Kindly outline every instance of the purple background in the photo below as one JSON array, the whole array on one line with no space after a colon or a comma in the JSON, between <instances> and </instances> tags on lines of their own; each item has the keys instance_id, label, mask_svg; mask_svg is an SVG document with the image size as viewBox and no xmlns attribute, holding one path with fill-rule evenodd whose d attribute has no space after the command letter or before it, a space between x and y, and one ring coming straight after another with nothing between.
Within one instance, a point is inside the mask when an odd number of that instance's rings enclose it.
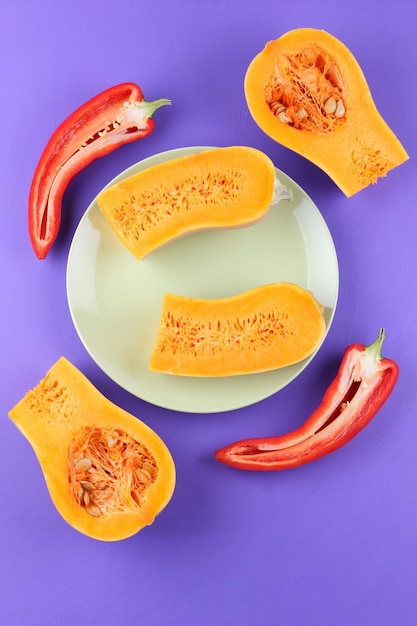
<instances>
[{"instance_id":1,"label":"purple background","mask_svg":"<svg viewBox=\"0 0 417 626\"><path fill-rule=\"evenodd\" d=\"M417 522L416 275L417 183L413 161L416 149L416 46L417 4L411 0L281 2L276 0L129 1L75 0L68 2L3 0L0 10L1 106L2 134L0 149L2 226L0 230L1 353L0 360L0 623L5 625L144 624L148 626L228 625L343 626L350 625L409 626L417 624ZM265 151L280 168L297 181L318 205L335 241L340 267L340 295L334 323L322 349L309 367L283 391L251 407L215 415L182 414L153 407L125 392L103 374L84 349L71 322L66 297L65 278L67 255L75 228L94 196L109 180L136 161L161 151L189 145L233 145L252 145ZM52 506L35 454L7 416L8 411L64 354L110 399L148 423L167 442L177 465L177 485L172 501L153 525L127 541L108 544L86 538L66 524ZM325 29L344 41L361 64L380 112L410 153L410 161L373 186L348 200L319 168L267 138L251 119L243 95L243 78L249 62L268 42L291 29L306 26ZM343 449L313 464L286 472L264 474L234 471L213 461L213 450L239 438L278 434L300 425L318 403L336 371L344 348L351 342L371 343L382 325L387 331L383 354L397 360L402 372L392 396L370 425ZM147 140L135 142L90 165L71 184L65 196L60 236L45 262L35 259L27 234L27 196L34 168L47 139L62 120L83 102L109 86L124 81L138 82L148 100L169 96L173 104L155 113L156 130Z\"/></svg>"}]
</instances>

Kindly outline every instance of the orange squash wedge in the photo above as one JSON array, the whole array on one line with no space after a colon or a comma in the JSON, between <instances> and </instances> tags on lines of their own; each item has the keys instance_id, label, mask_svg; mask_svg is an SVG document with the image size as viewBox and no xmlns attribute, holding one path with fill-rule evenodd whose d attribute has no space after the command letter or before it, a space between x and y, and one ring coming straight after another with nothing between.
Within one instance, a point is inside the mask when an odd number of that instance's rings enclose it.
<instances>
[{"instance_id":1,"label":"orange squash wedge","mask_svg":"<svg viewBox=\"0 0 417 626\"><path fill-rule=\"evenodd\" d=\"M31 444L41 466L51 498L61 516L75 529L92 538L104 541L114 541L127 538L150 524L170 500L175 486L175 467L170 453L160 437L145 424L104 397L79 370L62 356L34 389L28 392L9 413L11 419Z\"/></svg>"},{"instance_id":2,"label":"orange squash wedge","mask_svg":"<svg viewBox=\"0 0 417 626\"><path fill-rule=\"evenodd\" d=\"M303 156L325 171L348 197L367 187L407 160L408 156L404 148L378 111L361 68L349 49L340 41L323 30L308 28L300 28L288 32L275 41L268 42L265 47L251 62L245 76L244 87L248 107L255 121L264 132L279 143Z\"/></svg>"},{"instance_id":3,"label":"orange squash wedge","mask_svg":"<svg viewBox=\"0 0 417 626\"><path fill-rule=\"evenodd\" d=\"M170 160L141 171L109 187L98 195L97 204L110 226L125 246L136 258L141 259L156 249L176 238L200 230L218 228L229 228L248 225L262 218L273 202L289 197L290 192L279 183L273 163L263 152L243 145L223 148L215 148Z\"/></svg>"},{"instance_id":4,"label":"orange squash wedge","mask_svg":"<svg viewBox=\"0 0 417 626\"><path fill-rule=\"evenodd\" d=\"M292 283L282 283L265 285L231 297L220 299L198 299L165 294L157 335L149 366L151 371L186 376L215 377L246 374L272 370L296 363L310 356L321 345L326 329L322 307L310 292Z\"/></svg>"}]
</instances>

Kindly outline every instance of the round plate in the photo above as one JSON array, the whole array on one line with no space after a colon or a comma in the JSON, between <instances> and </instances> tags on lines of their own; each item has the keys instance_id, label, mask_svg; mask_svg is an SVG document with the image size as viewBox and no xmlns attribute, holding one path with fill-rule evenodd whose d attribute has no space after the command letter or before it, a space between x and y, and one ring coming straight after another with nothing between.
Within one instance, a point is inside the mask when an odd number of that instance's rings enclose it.
<instances>
[{"instance_id":1,"label":"round plate","mask_svg":"<svg viewBox=\"0 0 417 626\"><path fill-rule=\"evenodd\" d=\"M164 292L202 298L221 298L237 294L263 284L284 281L293 282L311 291L324 306L327 331L333 319L338 295L338 264L334 245L326 224L317 207L298 185L281 171L276 170L280 181L293 191L293 200L280 202L272 206L266 216L256 224L245 228L201 231L175 240L139 261L124 247L106 222L95 201L89 206L76 231L70 250L67 268L67 294L71 315L78 334L87 351L102 370L120 386L141 399L161 407L184 412L203 413L219 412L244 407L266 398L283 388L305 368L314 355L295 365L268 372L241 376L214 378L180 377L150 372L148 365L157 331ZM209 147L190 147L164 152L146 159L127 169L108 184L110 185L139 171L170 159L203 150Z\"/></svg>"}]
</instances>

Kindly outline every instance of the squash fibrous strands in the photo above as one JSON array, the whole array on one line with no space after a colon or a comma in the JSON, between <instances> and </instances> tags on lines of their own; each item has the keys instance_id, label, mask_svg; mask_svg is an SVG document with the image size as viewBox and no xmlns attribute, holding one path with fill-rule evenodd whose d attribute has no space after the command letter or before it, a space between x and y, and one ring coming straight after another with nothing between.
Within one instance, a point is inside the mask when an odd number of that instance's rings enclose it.
<instances>
[{"instance_id":1,"label":"squash fibrous strands","mask_svg":"<svg viewBox=\"0 0 417 626\"><path fill-rule=\"evenodd\" d=\"M326 327L323 315L323 309L311 292L291 283L274 283L256 288L229 298L213 299L198 299L166 294L163 302L159 327L150 363L151 371L187 376L216 377L254 373L276 369L301 361L317 350L324 337Z\"/></svg>"},{"instance_id":2,"label":"squash fibrous strands","mask_svg":"<svg viewBox=\"0 0 417 626\"><path fill-rule=\"evenodd\" d=\"M238 227L252 224L264 216L272 203L291 198L291 192L279 182L274 164L262 151L241 145L221 148L213 148L169 160L136 173L104 190L97 198L98 206L111 227L122 243L139 260L175 238L201 230Z\"/></svg>"}]
</instances>

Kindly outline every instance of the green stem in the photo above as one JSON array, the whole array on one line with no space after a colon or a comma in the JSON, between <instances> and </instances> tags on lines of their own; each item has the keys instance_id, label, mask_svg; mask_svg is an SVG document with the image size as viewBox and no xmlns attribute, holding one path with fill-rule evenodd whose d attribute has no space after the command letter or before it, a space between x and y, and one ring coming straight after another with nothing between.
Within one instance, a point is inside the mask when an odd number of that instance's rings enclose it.
<instances>
[{"instance_id":1,"label":"green stem","mask_svg":"<svg viewBox=\"0 0 417 626\"><path fill-rule=\"evenodd\" d=\"M140 109L141 113L144 118L151 118L156 110L162 106L169 105L171 104L171 100L167 98L162 98L152 101L143 100L140 102L135 103L135 106Z\"/></svg>"},{"instance_id":2,"label":"green stem","mask_svg":"<svg viewBox=\"0 0 417 626\"><path fill-rule=\"evenodd\" d=\"M375 362L382 359L381 350L382 352L382 347L385 337L385 331L382 327L379 332L378 336L374 342L366 348L367 353L372 357Z\"/></svg>"}]
</instances>

